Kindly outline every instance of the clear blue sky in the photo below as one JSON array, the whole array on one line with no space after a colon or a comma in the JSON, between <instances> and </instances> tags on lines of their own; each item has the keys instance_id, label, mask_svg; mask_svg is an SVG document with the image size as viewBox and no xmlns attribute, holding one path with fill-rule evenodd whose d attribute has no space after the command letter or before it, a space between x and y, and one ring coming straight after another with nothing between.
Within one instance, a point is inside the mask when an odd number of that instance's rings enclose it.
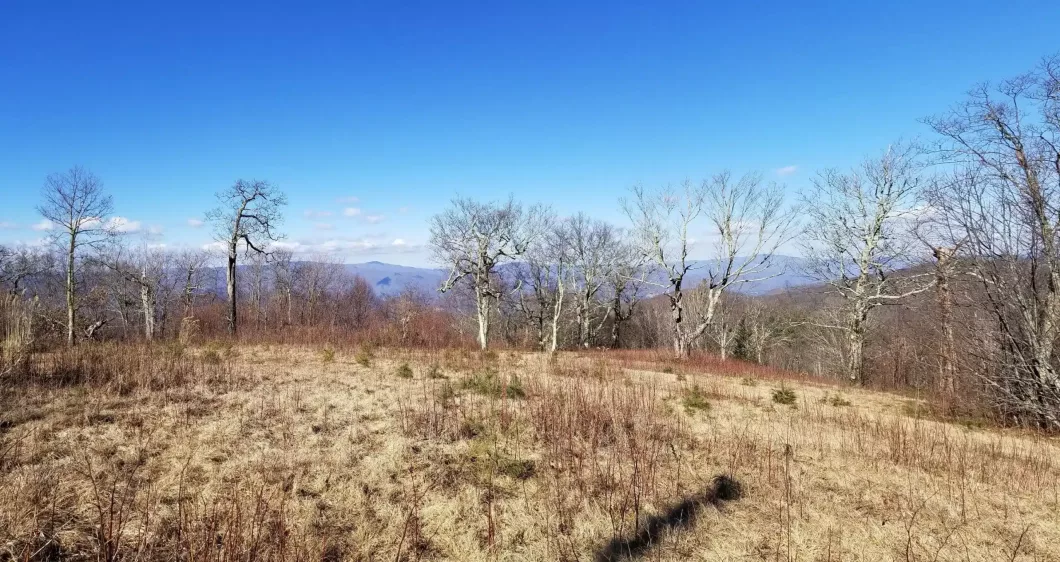
<instances>
[{"instance_id":1,"label":"clear blue sky","mask_svg":"<svg viewBox=\"0 0 1060 562\"><path fill-rule=\"evenodd\" d=\"M425 264L426 220L455 195L551 202L562 213L581 210L622 223L617 199L632 183L658 184L705 177L721 169L758 169L798 190L817 168L848 165L897 138L927 134L917 119L944 109L977 81L1003 78L1030 68L1044 55L1060 50L1060 11L1044 4L957 2L882 3L838 2L807 7L795 3L632 3L450 2L263 5L259 3L49 2L7 0L0 9L0 243L37 241L35 207L45 175L80 163L101 176L115 200L116 213L170 246L204 244L210 232L188 225L213 205L213 193L240 178L268 179L289 193L288 234L304 248L344 248L348 261L382 260L413 265Z\"/></svg>"}]
</instances>

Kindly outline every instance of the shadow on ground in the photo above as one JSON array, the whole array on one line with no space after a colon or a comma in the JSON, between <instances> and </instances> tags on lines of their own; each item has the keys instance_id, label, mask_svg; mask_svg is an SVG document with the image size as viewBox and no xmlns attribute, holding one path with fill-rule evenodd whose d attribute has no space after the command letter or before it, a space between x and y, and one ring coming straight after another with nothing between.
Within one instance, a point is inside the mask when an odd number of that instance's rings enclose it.
<instances>
[{"instance_id":1,"label":"shadow on ground","mask_svg":"<svg viewBox=\"0 0 1060 562\"><path fill-rule=\"evenodd\" d=\"M686 528L693 524L698 513L705 505L719 507L725 502L739 499L742 493L741 484L728 476L721 475L714 478L710 486L701 493L687 497L663 513L651 517L640 526L638 532L631 536L613 538L609 543L596 552L595 558L596 562L606 562L630 559L634 559L646 553L658 540L663 533L670 529Z\"/></svg>"}]
</instances>

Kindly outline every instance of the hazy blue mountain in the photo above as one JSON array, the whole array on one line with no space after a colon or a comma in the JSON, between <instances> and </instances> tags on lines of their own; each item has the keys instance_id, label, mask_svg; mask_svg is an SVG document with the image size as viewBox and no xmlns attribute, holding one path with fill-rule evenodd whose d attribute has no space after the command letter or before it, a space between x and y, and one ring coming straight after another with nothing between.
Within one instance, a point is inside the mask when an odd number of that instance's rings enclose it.
<instances>
[{"instance_id":1,"label":"hazy blue mountain","mask_svg":"<svg viewBox=\"0 0 1060 562\"><path fill-rule=\"evenodd\" d=\"M438 289L445 280L448 274L445 270L433 268L422 268L389 264L375 261L345 265L346 269L349 273L359 275L367 281L374 289L377 295L382 296L396 295L409 286L417 288L429 294L436 293Z\"/></svg>"},{"instance_id":2,"label":"hazy blue mountain","mask_svg":"<svg viewBox=\"0 0 1060 562\"><path fill-rule=\"evenodd\" d=\"M371 285L378 296L385 297L399 294L407 287L416 288L428 295L435 295L449 273L446 269L405 266L371 261L363 263L345 264L344 268L348 273L361 276ZM804 262L802 258L787 256L776 256L769 267L756 277L769 277L760 281L737 286L736 290L749 294L766 294L792 287L804 286L814 282L801 274L800 268ZM686 277L685 288L693 288L706 278L710 266L717 263L710 260L693 261L694 268ZM500 275L513 280L524 265L517 262L509 262L498 267ZM222 268L214 268L216 276L216 293L224 294L224 273ZM663 293L664 287L649 284L645 288L645 297ZM665 277L662 272L656 272L652 278L654 282L665 283ZM248 273L246 265L240 265L240 274L245 280Z\"/></svg>"}]
</instances>

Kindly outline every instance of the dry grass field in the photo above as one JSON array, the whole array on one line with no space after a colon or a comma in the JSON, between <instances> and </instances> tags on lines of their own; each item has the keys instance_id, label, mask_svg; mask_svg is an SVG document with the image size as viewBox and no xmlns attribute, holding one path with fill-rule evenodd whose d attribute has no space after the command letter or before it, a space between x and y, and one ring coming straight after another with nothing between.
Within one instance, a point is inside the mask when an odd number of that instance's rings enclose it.
<instances>
[{"instance_id":1,"label":"dry grass field","mask_svg":"<svg viewBox=\"0 0 1060 562\"><path fill-rule=\"evenodd\" d=\"M916 402L899 396L755 376L722 376L604 354L560 354L555 361L533 354L212 346L207 348L106 346L38 359L34 375L0 383L0 560L565 560L871 560L1060 561L1060 442L1031 433L961 426L916 417Z\"/></svg>"}]
</instances>

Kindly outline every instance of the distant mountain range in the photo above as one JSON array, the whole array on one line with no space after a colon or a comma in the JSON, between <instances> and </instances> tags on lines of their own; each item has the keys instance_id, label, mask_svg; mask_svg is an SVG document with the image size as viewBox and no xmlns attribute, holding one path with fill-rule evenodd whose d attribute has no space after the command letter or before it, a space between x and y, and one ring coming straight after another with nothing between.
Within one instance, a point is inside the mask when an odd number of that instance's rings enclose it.
<instances>
[{"instance_id":1,"label":"distant mountain range","mask_svg":"<svg viewBox=\"0 0 1060 562\"><path fill-rule=\"evenodd\" d=\"M436 292L450 272L444 269L403 266L374 261L363 263L345 265L349 273L359 275L375 288L376 293L381 296L397 295L405 288L411 286L429 294ZM754 276L761 280L737 286L736 290L748 294L758 295L770 293L789 288L807 285L814 282L800 272L806 260L790 256L775 256L769 267ZM719 264L711 260L693 261L693 270L687 275L685 285L688 289L694 287L708 277L709 266ZM517 262L511 262L498 267L502 276L514 276L521 265ZM648 296L662 293L664 288L650 285L645 288ZM657 272L651 280L664 284L666 278L661 272Z\"/></svg>"},{"instance_id":2,"label":"distant mountain range","mask_svg":"<svg viewBox=\"0 0 1060 562\"><path fill-rule=\"evenodd\" d=\"M449 275L449 271L440 268L414 267L372 261L364 263L345 264L344 268L348 273L361 276L372 286L378 296L385 297L399 294L407 287L418 289L427 294L436 294L439 288ZM758 273L754 277L764 279L740 285L733 289L746 294L758 295L776 292L784 289L808 285L814 282L800 273L804 262L802 258L787 256L775 256L768 268ZM711 260L693 261L693 268L685 278L685 288L692 288L708 277L709 266L719 264ZM514 277L522 266L519 262L510 262L499 266L498 270L502 276ZM645 286L645 297L663 293L666 288L649 284ZM222 269L217 268L218 293L224 292L224 274ZM666 283L666 276L661 272L656 272L651 279L657 283ZM245 266L240 266L240 276L246 275Z\"/></svg>"}]
</instances>

